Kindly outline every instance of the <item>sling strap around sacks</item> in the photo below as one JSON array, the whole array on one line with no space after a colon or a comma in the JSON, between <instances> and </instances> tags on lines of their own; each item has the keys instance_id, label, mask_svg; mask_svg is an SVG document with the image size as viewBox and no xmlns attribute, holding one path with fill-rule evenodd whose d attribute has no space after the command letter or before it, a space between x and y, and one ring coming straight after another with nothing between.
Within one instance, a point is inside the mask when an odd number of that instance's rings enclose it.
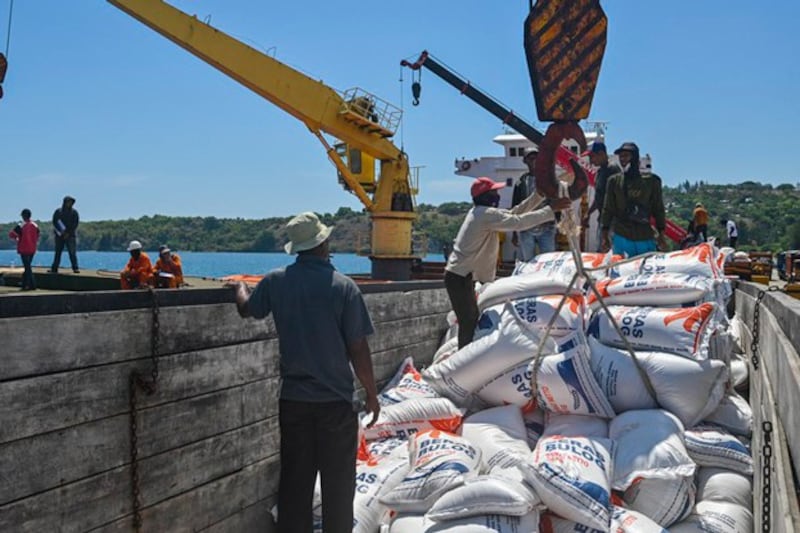
<instances>
[{"instance_id":1,"label":"sling strap around sacks","mask_svg":"<svg viewBox=\"0 0 800 533\"><path fill-rule=\"evenodd\" d=\"M603 312L607 315L617 334L622 339L626 350L630 355L647 390L653 399L657 398L652 382L638 359L629 341L623 334L617 322L613 316L596 286L593 277L587 273L606 268L605 266L594 268L585 268L579 251L578 240L580 236L580 227L575 219L574 211L565 211L558 225L558 230L566 236L577 269L571 280L567 290L560 300L555 312L551 318L540 341L534 360L534 365L531 378L531 387L533 398L538 394L537 376L541 365L543 353L546 341L550 337L551 329L570 293L579 279L585 279L601 305ZM657 254L651 251L650 253L623 260L619 263L627 263Z\"/></svg>"}]
</instances>

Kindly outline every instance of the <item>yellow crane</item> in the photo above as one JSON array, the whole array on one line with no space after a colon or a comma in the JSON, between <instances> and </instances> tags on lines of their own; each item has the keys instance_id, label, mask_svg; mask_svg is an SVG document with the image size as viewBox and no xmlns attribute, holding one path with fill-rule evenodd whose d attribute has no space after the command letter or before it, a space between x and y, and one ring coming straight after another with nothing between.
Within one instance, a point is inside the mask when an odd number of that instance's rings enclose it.
<instances>
[{"instance_id":1,"label":"yellow crane","mask_svg":"<svg viewBox=\"0 0 800 533\"><path fill-rule=\"evenodd\" d=\"M322 143L346 187L356 195L372 216L371 243L372 276L377 279L410 280L412 262L417 258L412 251L412 229L416 216L413 199L417 191L416 179L412 180L407 157L391 140L400 122L401 110L361 89L350 89L341 94L328 86L241 42L191 15L185 13L161 0L107 0L113 5L303 122ZM331 145L322 134L326 134L342 142ZM380 164L379 175L375 176L375 160Z\"/></svg>"}]
</instances>

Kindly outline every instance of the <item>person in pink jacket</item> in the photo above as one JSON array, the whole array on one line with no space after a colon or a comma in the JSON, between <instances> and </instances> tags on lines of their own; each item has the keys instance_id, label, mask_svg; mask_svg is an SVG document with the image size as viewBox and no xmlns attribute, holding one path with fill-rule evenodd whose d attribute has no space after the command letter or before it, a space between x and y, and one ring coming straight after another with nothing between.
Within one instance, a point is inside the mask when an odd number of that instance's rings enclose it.
<instances>
[{"instance_id":1,"label":"person in pink jacket","mask_svg":"<svg viewBox=\"0 0 800 533\"><path fill-rule=\"evenodd\" d=\"M40 235L40 231L36 223L31 220L31 211L27 208L22 210L21 215L23 221L9 232L9 237L17 242L17 251L21 257L24 268L24 272L22 278L22 290L35 290L35 279L32 272L32 261L36 252Z\"/></svg>"}]
</instances>

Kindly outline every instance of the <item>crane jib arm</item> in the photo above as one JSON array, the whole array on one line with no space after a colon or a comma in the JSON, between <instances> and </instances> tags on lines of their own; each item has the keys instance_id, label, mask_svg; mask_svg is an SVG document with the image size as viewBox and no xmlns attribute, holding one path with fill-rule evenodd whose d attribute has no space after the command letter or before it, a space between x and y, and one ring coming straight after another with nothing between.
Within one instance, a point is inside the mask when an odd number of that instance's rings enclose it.
<instances>
[{"instance_id":1,"label":"crane jib arm","mask_svg":"<svg viewBox=\"0 0 800 533\"><path fill-rule=\"evenodd\" d=\"M306 124L312 130L318 130L347 142L350 146L369 153L379 160L398 160L402 152L389 140L364 130L357 125L344 119L340 114L344 100L336 91L322 83L243 43L160 0L107 0L108 2L162 35Z\"/></svg>"}]
</instances>

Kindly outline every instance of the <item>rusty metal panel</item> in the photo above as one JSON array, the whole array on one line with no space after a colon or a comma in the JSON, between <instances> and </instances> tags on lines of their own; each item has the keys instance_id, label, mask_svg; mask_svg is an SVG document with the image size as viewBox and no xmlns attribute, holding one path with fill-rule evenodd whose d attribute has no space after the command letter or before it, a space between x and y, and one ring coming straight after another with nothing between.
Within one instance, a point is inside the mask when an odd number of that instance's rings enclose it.
<instances>
[{"instance_id":1,"label":"rusty metal panel","mask_svg":"<svg viewBox=\"0 0 800 533\"><path fill-rule=\"evenodd\" d=\"M606 44L607 19L598 0L539 0L533 5L525 23L524 43L539 120L544 121L575 121L588 118Z\"/></svg>"}]
</instances>

